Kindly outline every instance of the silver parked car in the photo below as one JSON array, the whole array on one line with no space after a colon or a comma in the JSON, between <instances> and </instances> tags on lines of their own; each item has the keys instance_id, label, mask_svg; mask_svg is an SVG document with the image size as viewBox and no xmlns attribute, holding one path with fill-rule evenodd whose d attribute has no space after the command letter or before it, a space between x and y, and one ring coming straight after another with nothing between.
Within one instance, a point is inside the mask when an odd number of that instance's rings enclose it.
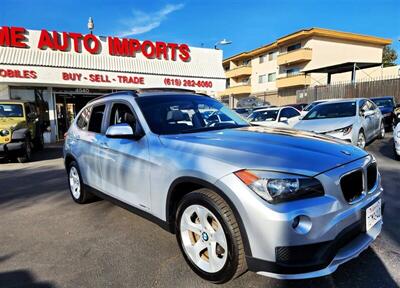
<instances>
[{"instance_id":1,"label":"silver parked car","mask_svg":"<svg viewBox=\"0 0 400 288\"><path fill-rule=\"evenodd\" d=\"M215 283L223 283L237 277L248 270L271 277L283 279L299 279L323 276L334 272L339 265L359 255L380 233L382 226L382 195L381 178L374 158L366 152L352 145L316 134L281 128L252 127L239 116L212 98L187 91L169 91L157 91L121 92L104 96L89 103L80 113L68 131L64 148L64 156L71 196L76 203L86 203L94 194L148 218L176 235L179 246L188 265L201 277ZM211 111L223 116L207 121L201 111ZM231 119L220 123L217 119Z\"/></svg>"},{"instance_id":2,"label":"silver parked car","mask_svg":"<svg viewBox=\"0 0 400 288\"><path fill-rule=\"evenodd\" d=\"M377 138L384 138L385 134L385 130L382 113L378 107L370 100L362 98L356 99L344 99L322 103L316 106L303 117L301 121L294 126L295 129L310 131L335 137L349 142L361 148L365 147L367 143Z\"/></svg>"}]
</instances>

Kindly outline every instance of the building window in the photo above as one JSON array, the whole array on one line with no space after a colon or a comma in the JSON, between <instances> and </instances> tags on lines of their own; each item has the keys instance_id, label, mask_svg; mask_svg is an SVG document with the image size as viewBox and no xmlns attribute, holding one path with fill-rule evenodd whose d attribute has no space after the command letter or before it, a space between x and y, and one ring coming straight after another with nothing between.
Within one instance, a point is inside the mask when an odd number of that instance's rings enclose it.
<instances>
[{"instance_id":1,"label":"building window","mask_svg":"<svg viewBox=\"0 0 400 288\"><path fill-rule=\"evenodd\" d=\"M287 69L286 72L287 76L291 76L298 75L300 73L300 69L298 68L290 68L292 69Z\"/></svg>"},{"instance_id":2,"label":"building window","mask_svg":"<svg viewBox=\"0 0 400 288\"><path fill-rule=\"evenodd\" d=\"M269 73L268 76L268 82L272 82L276 81L276 73L275 72L273 73Z\"/></svg>"},{"instance_id":3,"label":"building window","mask_svg":"<svg viewBox=\"0 0 400 288\"><path fill-rule=\"evenodd\" d=\"M277 51L272 51L274 52L269 52L268 55L268 60L271 61L276 59L277 57Z\"/></svg>"},{"instance_id":4,"label":"building window","mask_svg":"<svg viewBox=\"0 0 400 288\"><path fill-rule=\"evenodd\" d=\"M259 56L259 62L260 64L265 62L266 55L263 55Z\"/></svg>"},{"instance_id":5,"label":"building window","mask_svg":"<svg viewBox=\"0 0 400 288\"><path fill-rule=\"evenodd\" d=\"M287 52L288 52L302 48L301 47L301 43L296 43L296 44L288 46L287 48Z\"/></svg>"},{"instance_id":6,"label":"building window","mask_svg":"<svg viewBox=\"0 0 400 288\"><path fill-rule=\"evenodd\" d=\"M262 83L266 83L267 78L266 74L262 74L264 75L259 75L259 83L261 84Z\"/></svg>"},{"instance_id":7,"label":"building window","mask_svg":"<svg viewBox=\"0 0 400 288\"><path fill-rule=\"evenodd\" d=\"M248 66L250 64L250 60L243 60L242 66L243 65L244 66Z\"/></svg>"}]
</instances>

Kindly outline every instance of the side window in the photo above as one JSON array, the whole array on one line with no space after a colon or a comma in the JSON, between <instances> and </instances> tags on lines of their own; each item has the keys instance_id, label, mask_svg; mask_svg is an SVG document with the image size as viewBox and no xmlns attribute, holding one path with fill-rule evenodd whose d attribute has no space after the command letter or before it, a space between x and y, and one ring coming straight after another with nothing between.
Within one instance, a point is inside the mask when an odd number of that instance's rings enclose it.
<instances>
[{"instance_id":1,"label":"side window","mask_svg":"<svg viewBox=\"0 0 400 288\"><path fill-rule=\"evenodd\" d=\"M105 109L105 105L100 105L92 108L92 112L90 118L88 129L88 131L94 132L97 133L101 133L101 129L102 123L103 118Z\"/></svg>"},{"instance_id":2,"label":"side window","mask_svg":"<svg viewBox=\"0 0 400 288\"><path fill-rule=\"evenodd\" d=\"M111 111L109 124L110 126L112 125L124 123L128 124L132 126L136 120L134 114L129 106L125 104L119 103L114 103Z\"/></svg>"},{"instance_id":3,"label":"side window","mask_svg":"<svg viewBox=\"0 0 400 288\"><path fill-rule=\"evenodd\" d=\"M288 114L289 115L288 118L292 118L298 116L300 116L300 113L294 109L292 108L287 108Z\"/></svg>"},{"instance_id":4,"label":"side window","mask_svg":"<svg viewBox=\"0 0 400 288\"><path fill-rule=\"evenodd\" d=\"M376 104L369 100L367 100L368 105L369 109L369 110L373 110L377 109Z\"/></svg>"},{"instance_id":5,"label":"side window","mask_svg":"<svg viewBox=\"0 0 400 288\"><path fill-rule=\"evenodd\" d=\"M91 109L91 107L92 106L84 108L84 109L80 115L77 121L77 127L83 130L87 130L87 129L89 122L90 115Z\"/></svg>"},{"instance_id":6,"label":"side window","mask_svg":"<svg viewBox=\"0 0 400 288\"><path fill-rule=\"evenodd\" d=\"M285 109L282 109L280 114L279 119L284 118L282 117L290 118L290 116L289 109L287 108L283 108Z\"/></svg>"}]
</instances>

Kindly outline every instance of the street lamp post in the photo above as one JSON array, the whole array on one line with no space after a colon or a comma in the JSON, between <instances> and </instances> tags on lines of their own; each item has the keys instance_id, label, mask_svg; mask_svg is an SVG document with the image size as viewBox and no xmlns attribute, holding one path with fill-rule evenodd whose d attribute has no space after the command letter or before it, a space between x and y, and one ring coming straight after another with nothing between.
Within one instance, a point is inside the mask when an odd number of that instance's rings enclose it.
<instances>
[{"instance_id":1,"label":"street lamp post","mask_svg":"<svg viewBox=\"0 0 400 288\"><path fill-rule=\"evenodd\" d=\"M89 17L87 26L89 31L90 31L90 34L93 34L94 26L93 18L91 17Z\"/></svg>"},{"instance_id":2,"label":"street lamp post","mask_svg":"<svg viewBox=\"0 0 400 288\"><path fill-rule=\"evenodd\" d=\"M215 43L214 48L214 49L218 49L218 45L228 45L232 43L233 42L225 39L223 39Z\"/></svg>"}]
</instances>

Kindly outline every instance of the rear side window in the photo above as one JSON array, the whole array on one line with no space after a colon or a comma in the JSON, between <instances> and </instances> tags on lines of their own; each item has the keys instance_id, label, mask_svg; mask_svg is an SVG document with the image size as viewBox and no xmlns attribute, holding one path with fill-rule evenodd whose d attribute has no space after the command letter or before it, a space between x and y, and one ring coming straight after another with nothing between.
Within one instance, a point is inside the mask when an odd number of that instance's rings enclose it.
<instances>
[{"instance_id":1,"label":"rear side window","mask_svg":"<svg viewBox=\"0 0 400 288\"><path fill-rule=\"evenodd\" d=\"M93 107L89 122L88 131L89 131L97 133L101 133L101 129L102 123L103 118L105 109L105 105L101 105Z\"/></svg>"},{"instance_id":2,"label":"rear side window","mask_svg":"<svg viewBox=\"0 0 400 288\"><path fill-rule=\"evenodd\" d=\"M84 108L84 109L80 115L77 121L77 127L83 130L87 130L88 124L89 124L89 120L91 108L91 107L92 106Z\"/></svg>"}]
</instances>

